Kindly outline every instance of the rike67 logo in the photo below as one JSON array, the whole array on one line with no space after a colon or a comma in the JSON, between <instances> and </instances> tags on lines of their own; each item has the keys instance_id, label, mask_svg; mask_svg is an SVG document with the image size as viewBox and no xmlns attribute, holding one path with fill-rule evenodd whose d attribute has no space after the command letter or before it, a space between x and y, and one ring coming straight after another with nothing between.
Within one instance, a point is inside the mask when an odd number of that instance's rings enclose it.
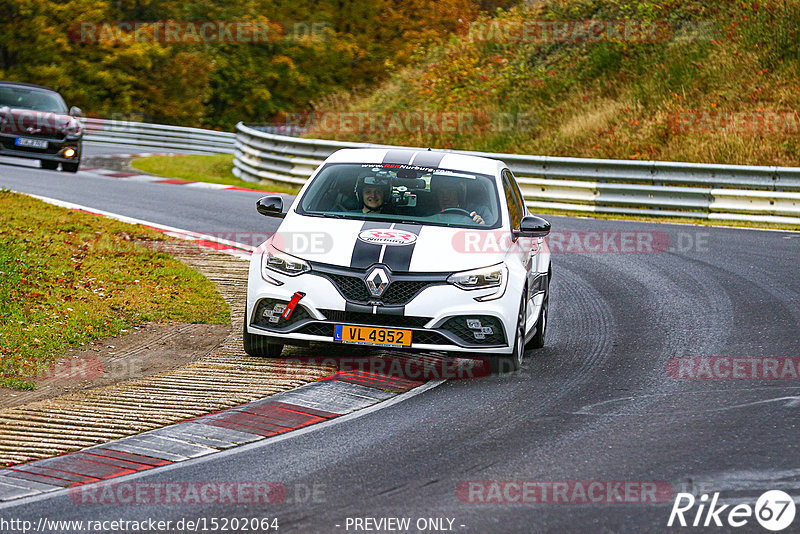
<instances>
[{"instance_id":1,"label":"rike67 logo","mask_svg":"<svg viewBox=\"0 0 800 534\"><path fill-rule=\"evenodd\" d=\"M678 493L672 507L667 526L696 527L724 527L738 528L746 525L754 518L765 529L776 532L784 530L793 523L796 512L796 506L792 496L780 490L770 490L761 495L756 502L754 507L747 503L731 504L719 504L719 493L714 493L709 502L709 495L703 494L698 500L690 493Z\"/></svg>"}]
</instances>

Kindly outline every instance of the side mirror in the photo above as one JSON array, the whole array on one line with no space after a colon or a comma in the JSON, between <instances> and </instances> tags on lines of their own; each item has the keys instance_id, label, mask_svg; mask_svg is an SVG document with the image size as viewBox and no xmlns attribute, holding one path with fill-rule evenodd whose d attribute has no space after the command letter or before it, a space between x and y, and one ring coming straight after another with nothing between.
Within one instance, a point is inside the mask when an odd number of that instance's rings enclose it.
<instances>
[{"instance_id":1,"label":"side mirror","mask_svg":"<svg viewBox=\"0 0 800 534\"><path fill-rule=\"evenodd\" d=\"M283 198L277 195L264 196L256 202L256 207L258 212L263 215L273 217L284 218L286 214L283 211Z\"/></svg>"},{"instance_id":2,"label":"side mirror","mask_svg":"<svg viewBox=\"0 0 800 534\"><path fill-rule=\"evenodd\" d=\"M69 115L73 117L82 117L83 115L82 110L76 106L72 106L69 111Z\"/></svg>"},{"instance_id":3,"label":"side mirror","mask_svg":"<svg viewBox=\"0 0 800 534\"><path fill-rule=\"evenodd\" d=\"M544 219L540 217L530 215L524 217L521 221L519 230L514 231L515 236L520 237L545 237L550 233L551 227L550 223Z\"/></svg>"}]
</instances>

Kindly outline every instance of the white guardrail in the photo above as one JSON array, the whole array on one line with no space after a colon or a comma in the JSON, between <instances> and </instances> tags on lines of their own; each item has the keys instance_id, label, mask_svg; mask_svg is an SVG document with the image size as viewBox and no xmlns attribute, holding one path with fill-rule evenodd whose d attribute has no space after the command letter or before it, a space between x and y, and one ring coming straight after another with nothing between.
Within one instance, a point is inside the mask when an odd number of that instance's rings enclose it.
<instances>
[{"instance_id":1,"label":"white guardrail","mask_svg":"<svg viewBox=\"0 0 800 534\"><path fill-rule=\"evenodd\" d=\"M230 153L234 152L236 135L234 133L195 128L115 120L86 118L82 120L85 130L84 141L107 144L120 144L136 146L148 151L158 150L171 151L187 151L210 154L219 153Z\"/></svg>"},{"instance_id":2,"label":"white guardrail","mask_svg":"<svg viewBox=\"0 0 800 534\"><path fill-rule=\"evenodd\" d=\"M632 161L570 158L461 151L450 151L503 160L516 176L528 205L533 211L542 208L583 212L766 222L786 224L800 224L800 167L775 167L720 165L651 161ZM387 147L380 145L300 138L266 133L240 123L236 127L234 175L247 181L267 180L286 184L301 185L327 156L342 148Z\"/></svg>"}]
</instances>

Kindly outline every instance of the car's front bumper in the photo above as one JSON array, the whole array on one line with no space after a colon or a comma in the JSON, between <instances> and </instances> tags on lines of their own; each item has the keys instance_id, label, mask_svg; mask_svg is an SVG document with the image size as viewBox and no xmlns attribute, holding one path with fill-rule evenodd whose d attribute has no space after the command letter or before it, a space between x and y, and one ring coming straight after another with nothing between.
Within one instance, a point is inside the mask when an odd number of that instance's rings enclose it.
<instances>
[{"instance_id":1,"label":"car's front bumper","mask_svg":"<svg viewBox=\"0 0 800 534\"><path fill-rule=\"evenodd\" d=\"M82 144L82 138L73 138L55 139L49 138L45 139L48 143L48 147L43 149L37 148L25 148L15 145L15 140L19 137L34 137L30 136L11 134L0 134L0 156L53 161L62 163L79 162L81 158ZM75 154L68 158L64 156L64 152L70 148L75 149Z\"/></svg>"},{"instance_id":2,"label":"car's front bumper","mask_svg":"<svg viewBox=\"0 0 800 534\"><path fill-rule=\"evenodd\" d=\"M403 306L359 306L348 302L329 278L311 273L294 277L274 275L284 285L277 286L264 281L261 275L261 256L257 254L251 259L247 301L247 318L248 332L269 337L275 342L287 344L334 343L334 325L339 324L393 328L413 331L411 350L495 354L509 354L512 350L513 337L521 296L521 284L510 281L502 297L486 302L477 302L474 297L490 294L493 290L466 291L445 283L433 284L423 289ZM295 292L305 293L288 321L278 317L283 305L289 302Z\"/></svg>"}]
</instances>

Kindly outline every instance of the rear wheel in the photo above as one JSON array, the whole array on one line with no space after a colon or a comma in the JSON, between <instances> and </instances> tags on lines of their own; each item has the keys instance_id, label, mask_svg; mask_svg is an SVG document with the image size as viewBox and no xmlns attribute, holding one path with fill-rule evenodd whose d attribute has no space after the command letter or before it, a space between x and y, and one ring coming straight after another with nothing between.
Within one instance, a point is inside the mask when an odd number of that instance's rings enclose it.
<instances>
[{"instance_id":1,"label":"rear wheel","mask_svg":"<svg viewBox=\"0 0 800 534\"><path fill-rule=\"evenodd\" d=\"M58 162L56 161L44 160L40 160L40 164L42 169L49 170L56 170L58 167Z\"/></svg>"},{"instance_id":2,"label":"rear wheel","mask_svg":"<svg viewBox=\"0 0 800 534\"><path fill-rule=\"evenodd\" d=\"M505 373L517 371L521 366L524 355L525 347L525 333L526 301L527 289L524 289L516 323L515 334L512 353L508 355L500 355L492 358L492 372L497 373Z\"/></svg>"},{"instance_id":3,"label":"rear wheel","mask_svg":"<svg viewBox=\"0 0 800 534\"><path fill-rule=\"evenodd\" d=\"M75 173L78 171L79 166L80 162L76 162L72 163L62 163L62 170L66 172Z\"/></svg>"},{"instance_id":4,"label":"rear wheel","mask_svg":"<svg viewBox=\"0 0 800 534\"><path fill-rule=\"evenodd\" d=\"M284 345L267 342L267 337L258 335L250 334L247 330L247 319L245 314L243 325L243 339L244 349L247 354L251 356L270 358L277 358L281 355Z\"/></svg>"}]
</instances>

